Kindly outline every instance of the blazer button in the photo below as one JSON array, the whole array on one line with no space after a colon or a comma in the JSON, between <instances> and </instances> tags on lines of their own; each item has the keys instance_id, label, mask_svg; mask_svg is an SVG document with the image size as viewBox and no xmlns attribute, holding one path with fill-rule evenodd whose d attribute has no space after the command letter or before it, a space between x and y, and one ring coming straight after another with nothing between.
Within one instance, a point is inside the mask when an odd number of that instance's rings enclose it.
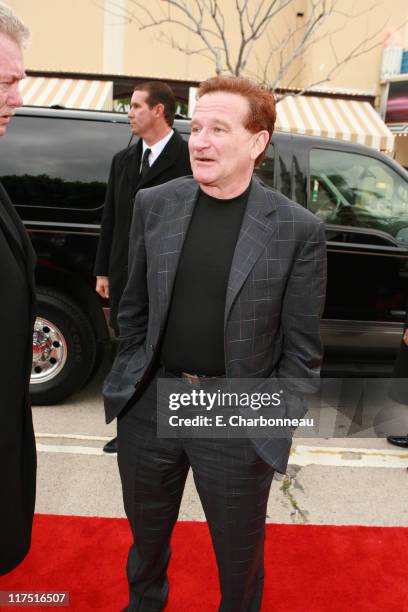
<instances>
[{"instance_id":1,"label":"blazer button","mask_svg":"<svg viewBox=\"0 0 408 612\"><path fill-rule=\"evenodd\" d=\"M151 351L154 351L155 350L155 346L154 344L150 344L149 347Z\"/></svg>"}]
</instances>

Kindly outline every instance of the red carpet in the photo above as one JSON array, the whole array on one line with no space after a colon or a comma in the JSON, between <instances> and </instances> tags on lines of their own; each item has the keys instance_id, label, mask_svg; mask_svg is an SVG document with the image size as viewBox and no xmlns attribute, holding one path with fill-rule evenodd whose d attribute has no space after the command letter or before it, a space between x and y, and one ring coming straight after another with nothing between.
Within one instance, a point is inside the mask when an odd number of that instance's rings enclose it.
<instances>
[{"instance_id":1,"label":"red carpet","mask_svg":"<svg viewBox=\"0 0 408 612\"><path fill-rule=\"evenodd\" d=\"M268 525L267 529L266 552L266 582L262 612L408 612L408 528L299 525ZM127 602L125 575L125 563L130 537L126 520L112 519L39 515L35 519L32 549L21 566L9 574L0 578L0 590L70 591L70 607L65 609L80 612L97 609L106 612L118 612ZM217 611L218 589L215 562L206 523L180 522L176 527L173 540L173 555L170 567L170 597L166 612L213 612ZM3 607L2 610L40 610L49 611L52 607Z\"/></svg>"}]
</instances>

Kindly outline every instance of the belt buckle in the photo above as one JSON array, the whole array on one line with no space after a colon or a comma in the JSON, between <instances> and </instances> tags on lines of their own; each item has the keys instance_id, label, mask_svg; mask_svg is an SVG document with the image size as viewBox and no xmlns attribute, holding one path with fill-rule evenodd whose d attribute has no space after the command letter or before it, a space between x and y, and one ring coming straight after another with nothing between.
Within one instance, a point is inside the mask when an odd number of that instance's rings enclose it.
<instances>
[{"instance_id":1,"label":"belt buckle","mask_svg":"<svg viewBox=\"0 0 408 612\"><path fill-rule=\"evenodd\" d=\"M182 372L181 375L183 379L187 381L191 385L199 383L201 378L203 378L196 374L191 374L184 372Z\"/></svg>"}]
</instances>

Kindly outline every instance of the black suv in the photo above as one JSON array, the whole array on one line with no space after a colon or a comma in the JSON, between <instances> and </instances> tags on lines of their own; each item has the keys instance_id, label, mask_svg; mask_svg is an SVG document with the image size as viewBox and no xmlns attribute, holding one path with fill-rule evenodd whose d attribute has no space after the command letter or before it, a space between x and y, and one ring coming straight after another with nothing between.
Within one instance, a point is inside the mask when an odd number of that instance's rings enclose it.
<instances>
[{"instance_id":1,"label":"black suv","mask_svg":"<svg viewBox=\"0 0 408 612\"><path fill-rule=\"evenodd\" d=\"M32 108L27 107L18 111L0 142L0 178L28 229L38 257L36 277L38 292L38 311L33 344L32 397L36 404L55 403L82 387L94 372L104 351L111 344L106 318L108 304L103 304L94 290L95 280L92 273L109 168L113 155L129 143L130 133L126 115L113 113ZM391 159L369 148L340 141L276 132L267 157L257 172L262 181L310 209L326 222L328 246L328 290L322 330L326 353L325 370L334 373L387 375L400 340L406 304L408 268L408 173ZM175 127L188 139L189 121L176 121Z\"/></svg>"}]
</instances>

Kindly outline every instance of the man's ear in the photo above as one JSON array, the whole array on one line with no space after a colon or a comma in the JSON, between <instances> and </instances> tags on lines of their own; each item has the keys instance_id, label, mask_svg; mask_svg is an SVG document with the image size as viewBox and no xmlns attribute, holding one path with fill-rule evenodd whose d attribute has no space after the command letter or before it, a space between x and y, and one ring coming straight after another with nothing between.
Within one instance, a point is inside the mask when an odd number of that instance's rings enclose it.
<instances>
[{"instance_id":1,"label":"man's ear","mask_svg":"<svg viewBox=\"0 0 408 612\"><path fill-rule=\"evenodd\" d=\"M164 105L161 103L159 103L155 105L154 109L154 113L156 117L164 116Z\"/></svg>"},{"instance_id":2,"label":"man's ear","mask_svg":"<svg viewBox=\"0 0 408 612\"><path fill-rule=\"evenodd\" d=\"M259 155L263 152L269 143L270 137L268 130L263 130L254 135L254 140L252 149L251 154L251 159L256 160Z\"/></svg>"}]
</instances>

